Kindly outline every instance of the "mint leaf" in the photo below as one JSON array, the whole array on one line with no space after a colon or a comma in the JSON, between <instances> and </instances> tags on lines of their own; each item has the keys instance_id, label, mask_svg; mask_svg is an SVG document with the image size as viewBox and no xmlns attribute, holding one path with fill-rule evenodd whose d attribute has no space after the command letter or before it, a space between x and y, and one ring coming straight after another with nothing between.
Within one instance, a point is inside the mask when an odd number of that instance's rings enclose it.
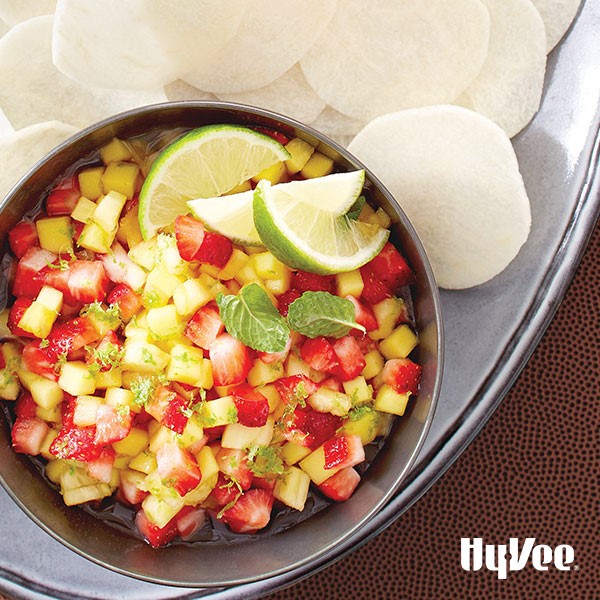
<instances>
[{"instance_id":1,"label":"mint leaf","mask_svg":"<svg viewBox=\"0 0 600 600\"><path fill-rule=\"evenodd\" d=\"M216 299L220 312L221 318L228 332L247 346L256 350L270 353L283 351L286 347L290 332L289 328L286 322L273 305L265 291L257 283L251 283L240 290L239 295L227 295L219 294Z\"/></svg>"},{"instance_id":2,"label":"mint leaf","mask_svg":"<svg viewBox=\"0 0 600 600\"><path fill-rule=\"evenodd\" d=\"M364 332L364 327L355 322L355 307L350 301L331 294L327 292L309 292L302 293L302 296L290 304L288 312L288 323L293 330L310 338L315 338L321 336L340 338L348 334L351 329L358 329Z\"/></svg>"},{"instance_id":3,"label":"mint leaf","mask_svg":"<svg viewBox=\"0 0 600 600\"><path fill-rule=\"evenodd\" d=\"M346 214L348 218L353 220L357 220L366 202L365 196L360 195L355 202L350 208Z\"/></svg>"}]
</instances>

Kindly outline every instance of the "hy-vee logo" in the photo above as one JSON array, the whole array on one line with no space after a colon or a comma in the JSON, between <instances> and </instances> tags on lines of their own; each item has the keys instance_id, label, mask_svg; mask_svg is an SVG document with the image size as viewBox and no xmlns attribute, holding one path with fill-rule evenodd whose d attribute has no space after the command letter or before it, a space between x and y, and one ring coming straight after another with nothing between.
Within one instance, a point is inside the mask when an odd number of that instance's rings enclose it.
<instances>
[{"instance_id":1,"label":"hy-vee logo","mask_svg":"<svg viewBox=\"0 0 600 600\"><path fill-rule=\"evenodd\" d=\"M489 570L497 572L498 579L506 579L509 572L523 570L529 561L537 571L547 571L551 565L559 571L570 571L572 567L577 571L577 566L573 566L574 558L574 549L565 543L553 548L544 544L535 544L536 538L526 538L521 548L518 538L510 538L508 544L494 545L483 545L483 538L461 538L461 567L466 571L479 571L484 565Z\"/></svg>"}]
</instances>

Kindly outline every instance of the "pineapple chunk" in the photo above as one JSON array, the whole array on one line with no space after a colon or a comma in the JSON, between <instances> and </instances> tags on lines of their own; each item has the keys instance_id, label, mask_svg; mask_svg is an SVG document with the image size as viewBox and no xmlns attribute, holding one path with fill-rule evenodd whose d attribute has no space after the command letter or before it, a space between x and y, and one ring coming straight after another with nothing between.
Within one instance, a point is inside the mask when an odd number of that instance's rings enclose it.
<instances>
[{"instance_id":1,"label":"pineapple chunk","mask_svg":"<svg viewBox=\"0 0 600 600\"><path fill-rule=\"evenodd\" d=\"M80 396L93 394L96 389L95 376L89 370L88 365L81 361L66 362L62 367L58 382L58 386L64 391L74 396Z\"/></svg>"},{"instance_id":2,"label":"pineapple chunk","mask_svg":"<svg viewBox=\"0 0 600 600\"><path fill-rule=\"evenodd\" d=\"M40 419L49 423L61 423L62 419L62 415L61 411L60 406L57 405L50 409L47 409L37 406L36 411L36 417Z\"/></svg>"},{"instance_id":3,"label":"pineapple chunk","mask_svg":"<svg viewBox=\"0 0 600 600\"><path fill-rule=\"evenodd\" d=\"M379 433L381 414L375 410L365 407L360 413L358 417L351 416L338 431L348 435L358 435L361 439L363 445L369 444L376 438Z\"/></svg>"},{"instance_id":4,"label":"pineapple chunk","mask_svg":"<svg viewBox=\"0 0 600 600\"><path fill-rule=\"evenodd\" d=\"M284 293L290 289L291 285L291 271L288 271L286 275L279 279L269 279L265 280L264 284L267 291L276 296L278 296Z\"/></svg>"},{"instance_id":5,"label":"pineapple chunk","mask_svg":"<svg viewBox=\"0 0 600 600\"><path fill-rule=\"evenodd\" d=\"M83 427L95 425L98 407L103 403L103 399L101 397L93 396L78 396L76 400L75 408L73 416L73 420L74 424L80 427Z\"/></svg>"},{"instance_id":6,"label":"pineapple chunk","mask_svg":"<svg viewBox=\"0 0 600 600\"><path fill-rule=\"evenodd\" d=\"M261 281L259 277L251 263L250 262L247 264L238 270L238 271L235 275L235 279L241 286L254 282L259 282Z\"/></svg>"},{"instance_id":7,"label":"pineapple chunk","mask_svg":"<svg viewBox=\"0 0 600 600\"><path fill-rule=\"evenodd\" d=\"M77 244L82 247L98 253L105 254L109 252L112 244L112 239L109 233L97 224L90 220L84 227L78 239Z\"/></svg>"},{"instance_id":8,"label":"pineapple chunk","mask_svg":"<svg viewBox=\"0 0 600 600\"><path fill-rule=\"evenodd\" d=\"M62 492L64 504L68 506L72 506L85 503L94 500L98 500L110 496L112 493L112 488L107 483L97 483L95 484L81 487L73 489L69 489Z\"/></svg>"},{"instance_id":9,"label":"pineapple chunk","mask_svg":"<svg viewBox=\"0 0 600 600\"><path fill-rule=\"evenodd\" d=\"M296 467L292 466L282 475L277 480L273 492L274 497L283 503L297 510L302 511L304 507L308 495L310 484L310 478L308 474Z\"/></svg>"},{"instance_id":10,"label":"pineapple chunk","mask_svg":"<svg viewBox=\"0 0 600 600\"><path fill-rule=\"evenodd\" d=\"M179 511L183 505L183 501L181 498L178 503L173 501L168 502L150 493L142 502L142 507L149 521L158 527L163 528Z\"/></svg>"},{"instance_id":11,"label":"pineapple chunk","mask_svg":"<svg viewBox=\"0 0 600 600\"><path fill-rule=\"evenodd\" d=\"M209 302L213 297L210 290L212 286L208 285L199 279L188 279L177 286L173 292L173 302L179 315L186 317L194 313L200 308Z\"/></svg>"},{"instance_id":12,"label":"pineapple chunk","mask_svg":"<svg viewBox=\"0 0 600 600\"><path fill-rule=\"evenodd\" d=\"M135 396L130 390L117 386L111 386L106 389L105 396L105 403L116 408L123 407L127 407L137 412L140 408L135 403Z\"/></svg>"},{"instance_id":13,"label":"pineapple chunk","mask_svg":"<svg viewBox=\"0 0 600 600\"><path fill-rule=\"evenodd\" d=\"M223 195L231 195L248 191L252 189L252 185L250 180L247 180L235 186Z\"/></svg>"},{"instance_id":14,"label":"pineapple chunk","mask_svg":"<svg viewBox=\"0 0 600 600\"><path fill-rule=\"evenodd\" d=\"M307 398L307 403L315 410L319 412L328 413L338 416L343 416L347 415L352 406L351 398L345 394L326 387L321 387Z\"/></svg>"},{"instance_id":15,"label":"pineapple chunk","mask_svg":"<svg viewBox=\"0 0 600 600\"><path fill-rule=\"evenodd\" d=\"M372 388L368 385L364 376L357 376L355 379L343 382L342 384L345 392L350 398L352 402L352 406L354 407L368 403L372 400L373 392Z\"/></svg>"},{"instance_id":16,"label":"pineapple chunk","mask_svg":"<svg viewBox=\"0 0 600 600\"><path fill-rule=\"evenodd\" d=\"M227 281L234 278L237 273L249 263L249 256L245 253L237 248L234 248L228 261L219 273L219 279L223 281Z\"/></svg>"},{"instance_id":17,"label":"pineapple chunk","mask_svg":"<svg viewBox=\"0 0 600 600\"><path fill-rule=\"evenodd\" d=\"M68 462L62 459L54 459L49 461L45 468L44 472L48 479L53 483L59 485L63 473L70 469L70 466Z\"/></svg>"},{"instance_id":18,"label":"pineapple chunk","mask_svg":"<svg viewBox=\"0 0 600 600\"><path fill-rule=\"evenodd\" d=\"M157 468L157 464L156 459L154 454L148 450L143 450L142 452L130 460L129 465L130 468L148 474L156 470Z\"/></svg>"},{"instance_id":19,"label":"pineapple chunk","mask_svg":"<svg viewBox=\"0 0 600 600\"><path fill-rule=\"evenodd\" d=\"M177 343L170 351L170 361L166 376L170 380L191 385L198 387L204 387L198 385L200 379L202 374L203 364L205 360L202 349Z\"/></svg>"},{"instance_id":20,"label":"pineapple chunk","mask_svg":"<svg viewBox=\"0 0 600 600\"><path fill-rule=\"evenodd\" d=\"M219 471L218 464L210 447L205 446L197 453L196 457L201 474L201 480L198 486L189 492L184 497L184 504L190 506L194 506L205 501L208 496L217 484Z\"/></svg>"},{"instance_id":21,"label":"pineapple chunk","mask_svg":"<svg viewBox=\"0 0 600 600\"><path fill-rule=\"evenodd\" d=\"M18 379L15 373L13 373L9 368L0 369L0 399L9 400L15 400L18 398L20 391L20 387Z\"/></svg>"},{"instance_id":22,"label":"pineapple chunk","mask_svg":"<svg viewBox=\"0 0 600 600\"><path fill-rule=\"evenodd\" d=\"M400 394L396 392L388 384L383 384L378 391L375 401L375 408L376 410L401 416L404 414L410 396L410 392Z\"/></svg>"},{"instance_id":23,"label":"pineapple chunk","mask_svg":"<svg viewBox=\"0 0 600 600\"><path fill-rule=\"evenodd\" d=\"M147 447L149 442L148 433L143 429L135 427L132 427L127 436L123 439L113 443L112 446L115 451L119 454L131 457L138 457Z\"/></svg>"},{"instance_id":24,"label":"pineapple chunk","mask_svg":"<svg viewBox=\"0 0 600 600\"><path fill-rule=\"evenodd\" d=\"M282 446L281 453L283 459L286 464L290 465L294 465L307 456L311 453L310 448L303 446L293 442L288 442Z\"/></svg>"},{"instance_id":25,"label":"pineapple chunk","mask_svg":"<svg viewBox=\"0 0 600 600\"><path fill-rule=\"evenodd\" d=\"M154 307L158 307L166 305L176 289L185 279L170 272L160 265L150 271L144 288L143 299L144 306L148 308Z\"/></svg>"},{"instance_id":26,"label":"pineapple chunk","mask_svg":"<svg viewBox=\"0 0 600 600\"><path fill-rule=\"evenodd\" d=\"M133 262L147 270L150 271L156 266L156 261L157 237L153 237L148 240L143 241L129 249L128 256Z\"/></svg>"},{"instance_id":27,"label":"pineapple chunk","mask_svg":"<svg viewBox=\"0 0 600 600\"><path fill-rule=\"evenodd\" d=\"M208 401L203 404L202 418L205 427L213 427L237 422L237 411L232 396L224 396L213 400Z\"/></svg>"},{"instance_id":28,"label":"pineapple chunk","mask_svg":"<svg viewBox=\"0 0 600 600\"><path fill-rule=\"evenodd\" d=\"M113 140L101 148L100 153L103 162L106 164L113 162L130 160L132 157L131 149L127 143L117 138L113 138Z\"/></svg>"},{"instance_id":29,"label":"pineapple chunk","mask_svg":"<svg viewBox=\"0 0 600 600\"><path fill-rule=\"evenodd\" d=\"M228 424L224 429L221 440L221 445L223 448L236 449L243 449L253 445L264 446L268 446L273 438L274 428L274 420L270 416L264 426L256 427L249 427L236 423Z\"/></svg>"},{"instance_id":30,"label":"pineapple chunk","mask_svg":"<svg viewBox=\"0 0 600 600\"><path fill-rule=\"evenodd\" d=\"M286 360L286 366L285 370L287 376L297 375L300 374L309 377L311 376L311 370L310 366L294 353L291 351Z\"/></svg>"},{"instance_id":31,"label":"pineapple chunk","mask_svg":"<svg viewBox=\"0 0 600 600\"><path fill-rule=\"evenodd\" d=\"M96 389L120 388L122 384L122 369L114 367L106 371L100 371L95 374Z\"/></svg>"},{"instance_id":32,"label":"pineapple chunk","mask_svg":"<svg viewBox=\"0 0 600 600\"><path fill-rule=\"evenodd\" d=\"M390 335L380 342L379 347L380 351L386 359L399 358L406 358L416 346L418 342L417 336L408 325L402 324L393 331Z\"/></svg>"},{"instance_id":33,"label":"pineapple chunk","mask_svg":"<svg viewBox=\"0 0 600 600\"><path fill-rule=\"evenodd\" d=\"M155 454L159 448L166 444L176 442L177 440L177 434L170 429L162 425L160 425L157 429L151 436L149 440L148 448L151 452Z\"/></svg>"},{"instance_id":34,"label":"pineapple chunk","mask_svg":"<svg viewBox=\"0 0 600 600\"><path fill-rule=\"evenodd\" d=\"M264 280L281 279L285 277L291 277L291 270L283 263L276 258L268 251L266 252L261 252L251 255L249 260L257 275Z\"/></svg>"},{"instance_id":35,"label":"pineapple chunk","mask_svg":"<svg viewBox=\"0 0 600 600\"><path fill-rule=\"evenodd\" d=\"M189 418L181 435L178 441L179 447L187 448L202 441L206 442L208 438L205 437L200 415L196 411Z\"/></svg>"},{"instance_id":36,"label":"pineapple chunk","mask_svg":"<svg viewBox=\"0 0 600 600\"><path fill-rule=\"evenodd\" d=\"M382 370L385 362L383 356L375 349L370 351L364 356L366 364L361 373L362 377L366 379L371 379L379 374Z\"/></svg>"},{"instance_id":37,"label":"pineapple chunk","mask_svg":"<svg viewBox=\"0 0 600 600\"><path fill-rule=\"evenodd\" d=\"M43 286L35 300L48 309L57 313L62 309L63 301L63 293L55 288L48 286Z\"/></svg>"},{"instance_id":38,"label":"pineapple chunk","mask_svg":"<svg viewBox=\"0 0 600 600\"><path fill-rule=\"evenodd\" d=\"M155 373L164 369L169 362L170 356L155 345L145 341L136 339L127 339L124 345L124 352L122 360L122 367L126 370L137 371L143 373Z\"/></svg>"},{"instance_id":39,"label":"pineapple chunk","mask_svg":"<svg viewBox=\"0 0 600 600\"><path fill-rule=\"evenodd\" d=\"M120 219L116 237L119 242L126 245L130 248L132 248L143 241L138 218L138 207L133 207Z\"/></svg>"},{"instance_id":40,"label":"pineapple chunk","mask_svg":"<svg viewBox=\"0 0 600 600\"><path fill-rule=\"evenodd\" d=\"M269 413L273 413L281 403L281 399L279 394L276 388L273 384L269 384L265 385L262 385L258 391L267 398L269 405Z\"/></svg>"},{"instance_id":41,"label":"pineapple chunk","mask_svg":"<svg viewBox=\"0 0 600 600\"><path fill-rule=\"evenodd\" d=\"M321 446L301 460L299 464L303 471L307 473L311 480L318 486L341 469L334 467L329 469L325 469L325 458L323 445Z\"/></svg>"},{"instance_id":42,"label":"pineapple chunk","mask_svg":"<svg viewBox=\"0 0 600 600\"><path fill-rule=\"evenodd\" d=\"M121 212L127 200L127 196L116 191L109 191L106 195L99 200L93 215L93 222L109 234L110 241L111 246L118 228L118 223Z\"/></svg>"},{"instance_id":43,"label":"pineapple chunk","mask_svg":"<svg viewBox=\"0 0 600 600\"><path fill-rule=\"evenodd\" d=\"M373 310L379 327L375 330L368 333L373 340L378 340L386 338L391 334L398 320L404 311L405 308L403 300L398 298L387 298L378 303L373 306Z\"/></svg>"},{"instance_id":44,"label":"pineapple chunk","mask_svg":"<svg viewBox=\"0 0 600 600\"><path fill-rule=\"evenodd\" d=\"M96 200L103 194L102 183L102 175L105 167L101 166L84 169L78 173L78 180L81 193L85 198L92 200Z\"/></svg>"},{"instance_id":45,"label":"pineapple chunk","mask_svg":"<svg viewBox=\"0 0 600 600\"><path fill-rule=\"evenodd\" d=\"M337 293L340 297L344 297L348 295L351 295L358 299L363 292L364 284L360 270L356 270L340 273L336 275L337 289Z\"/></svg>"},{"instance_id":46,"label":"pineapple chunk","mask_svg":"<svg viewBox=\"0 0 600 600\"><path fill-rule=\"evenodd\" d=\"M182 329L182 323L179 318L176 308L172 303L162 307L150 308L147 313L147 322L148 328L153 336L157 338L162 339L179 335Z\"/></svg>"},{"instance_id":47,"label":"pineapple chunk","mask_svg":"<svg viewBox=\"0 0 600 600\"><path fill-rule=\"evenodd\" d=\"M63 391L56 382L50 380L24 369L20 369L17 373L20 380L23 385L31 394L37 405L45 409L51 409L61 403L64 399L64 395Z\"/></svg>"},{"instance_id":48,"label":"pineapple chunk","mask_svg":"<svg viewBox=\"0 0 600 600\"><path fill-rule=\"evenodd\" d=\"M314 147L300 138L293 138L285 147L290 154L290 158L284 162L289 174L293 175L301 171L315 151Z\"/></svg>"},{"instance_id":49,"label":"pineapple chunk","mask_svg":"<svg viewBox=\"0 0 600 600\"><path fill-rule=\"evenodd\" d=\"M120 193L130 199L134 196L138 188L140 179L140 170L137 164L130 162L119 162L121 161L108 164L102 176L102 186L103 192L107 194L112 191Z\"/></svg>"},{"instance_id":50,"label":"pineapple chunk","mask_svg":"<svg viewBox=\"0 0 600 600\"><path fill-rule=\"evenodd\" d=\"M319 152L314 152L301 171L301 175L306 179L322 177L332 173L334 165L334 161L330 158Z\"/></svg>"},{"instance_id":51,"label":"pineapple chunk","mask_svg":"<svg viewBox=\"0 0 600 600\"><path fill-rule=\"evenodd\" d=\"M96 203L84 196L81 196L78 200L71 214L71 218L76 221L86 224L90 221L96 208Z\"/></svg>"},{"instance_id":52,"label":"pineapple chunk","mask_svg":"<svg viewBox=\"0 0 600 600\"><path fill-rule=\"evenodd\" d=\"M57 254L73 253L73 230L71 224L70 216L59 216L40 219L36 221L36 228L38 235L40 246L44 249Z\"/></svg>"},{"instance_id":53,"label":"pineapple chunk","mask_svg":"<svg viewBox=\"0 0 600 600\"><path fill-rule=\"evenodd\" d=\"M287 180L288 171L284 162L278 162L266 168L251 179L257 183L261 180L269 180L273 185Z\"/></svg>"},{"instance_id":54,"label":"pineapple chunk","mask_svg":"<svg viewBox=\"0 0 600 600\"><path fill-rule=\"evenodd\" d=\"M50 452L50 447L55 439L59 433L57 429L50 429L47 433L45 439L44 439L40 448L40 455L47 460L52 460L56 458L55 455ZM55 407L56 411L60 412L60 407Z\"/></svg>"},{"instance_id":55,"label":"pineapple chunk","mask_svg":"<svg viewBox=\"0 0 600 600\"><path fill-rule=\"evenodd\" d=\"M18 326L27 331L40 338L46 338L49 334L61 308L63 303L63 293L49 286L43 286L36 299L25 311L19 322Z\"/></svg>"},{"instance_id":56,"label":"pineapple chunk","mask_svg":"<svg viewBox=\"0 0 600 600\"><path fill-rule=\"evenodd\" d=\"M264 362L260 359L256 359L248 374L247 379L249 384L254 387L267 384L285 376L282 362L276 362L268 364Z\"/></svg>"}]
</instances>

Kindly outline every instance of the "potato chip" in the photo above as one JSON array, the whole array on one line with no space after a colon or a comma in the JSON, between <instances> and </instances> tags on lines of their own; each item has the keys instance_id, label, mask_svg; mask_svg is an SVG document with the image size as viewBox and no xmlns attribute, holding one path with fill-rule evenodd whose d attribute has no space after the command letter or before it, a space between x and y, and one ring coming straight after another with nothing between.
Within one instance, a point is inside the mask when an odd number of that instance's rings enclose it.
<instances>
[{"instance_id":1,"label":"potato chip","mask_svg":"<svg viewBox=\"0 0 600 600\"><path fill-rule=\"evenodd\" d=\"M168 100L171 101L199 100L213 101L218 99L214 94L199 89L189 84L182 80L178 79L164 86L164 91Z\"/></svg>"},{"instance_id":2,"label":"potato chip","mask_svg":"<svg viewBox=\"0 0 600 600\"><path fill-rule=\"evenodd\" d=\"M356 119L367 121L379 115L406 108L447 102L451 102L468 86L478 73L486 57L489 33L489 13L479 0L369 0L339 0L336 12L328 27L300 62L301 66L309 82L318 94L339 111Z\"/></svg>"},{"instance_id":3,"label":"potato chip","mask_svg":"<svg viewBox=\"0 0 600 600\"><path fill-rule=\"evenodd\" d=\"M290 0L253 0L251 8L244 17L236 34L212 59L194 68L182 78L189 83L199 88L217 93L238 93L265 87L287 72L304 55L327 25L333 15L337 0L305 0L301 3Z\"/></svg>"},{"instance_id":4,"label":"potato chip","mask_svg":"<svg viewBox=\"0 0 600 600\"><path fill-rule=\"evenodd\" d=\"M235 93L223 93L217 94L220 99L269 109L293 118L301 122L309 122L317 118L325 106L325 102L316 94L305 78L298 64L296 64L280 77L265 87L250 91Z\"/></svg>"},{"instance_id":5,"label":"potato chip","mask_svg":"<svg viewBox=\"0 0 600 600\"><path fill-rule=\"evenodd\" d=\"M475 80L456 101L455 103L478 112L494 121L512 137L528 124L539 108L543 89L546 60L546 39L543 21L530 0L480 0L487 6L490 13L491 21L489 52L481 71Z\"/></svg>"},{"instance_id":6,"label":"potato chip","mask_svg":"<svg viewBox=\"0 0 600 600\"><path fill-rule=\"evenodd\" d=\"M53 16L40 16L18 24L0 39L0 106L14 127L18 129L37 122L56 120L72 123L76 127L84 127L113 114L134 107L167 100L162 89L139 92L116 92L83 86L59 72L52 63L51 46Z\"/></svg>"},{"instance_id":7,"label":"potato chip","mask_svg":"<svg viewBox=\"0 0 600 600\"><path fill-rule=\"evenodd\" d=\"M460 107L446 105L407 110L382 116L369 123L349 145L349 151L365 162L389 189L411 220L425 247L439 285L451 289L462 289L482 284L497 275L513 260L528 237L531 221L530 205L512 145L502 129L481 115Z\"/></svg>"},{"instance_id":8,"label":"potato chip","mask_svg":"<svg viewBox=\"0 0 600 600\"><path fill-rule=\"evenodd\" d=\"M0 139L0 163L3 167L0 171L0 199L4 197L23 175L51 150L69 137L78 131L75 127L56 121L50 121L32 125L15 132L4 140Z\"/></svg>"},{"instance_id":9,"label":"potato chip","mask_svg":"<svg viewBox=\"0 0 600 600\"><path fill-rule=\"evenodd\" d=\"M0 0L0 18L8 24L12 26L31 18L37 16L54 13L57 0Z\"/></svg>"},{"instance_id":10,"label":"potato chip","mask_svg":"<svg viewBox=\"0 0 600 600\"><path fill-rule=\"evenodd\" d=\"M53 53L55 63L62 72L76 80L87 85L117 89L145 89L164 85L176 79L193 65L206 63L234 34L245 12L246 3L242 0L179 0L175 3L171 0L104 0L100 2L87 0L58 0L54 32Z\"/></svg>"},{"instance_id":11,"label":"potato chip","mask_svg":"<svg viewBox=\"0 0 600 600\"><path fill-rule=\"evenodd\" d=\"M547 49L548 54L552 50L561 39L574 20L582 0L531 0L540 13L546 27Z\"/></svg>"}]
</instances>

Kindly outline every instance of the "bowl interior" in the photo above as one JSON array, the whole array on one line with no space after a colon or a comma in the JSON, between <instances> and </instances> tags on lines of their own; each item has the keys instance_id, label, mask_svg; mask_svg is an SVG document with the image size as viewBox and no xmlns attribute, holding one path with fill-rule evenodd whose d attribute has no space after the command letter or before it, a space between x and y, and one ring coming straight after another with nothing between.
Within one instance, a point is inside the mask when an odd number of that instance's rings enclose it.
<instances>
[{"instance_id":1,"label":"bowl interior","mask_svg":"<svg viewBox=\"0 0 600 600\"><path fill-rule=\"evenodd\" d=\"M221 543L179 543L156 551L129 533L107 525L84 510L65 506L60 495L48 484L29 459L12 451L8 420L3 412L0 418L0 480L8 493L37 524L68 547L97 563L121 573L159 583L195 587L226 586L267 578L335 553L336 545L366 523L397 491L414 461L431 422L439 390L442 366L441 319L438 293L428 261L413 228L395 201L367 169L367 179L372 200L393 216L392 240L401 248L417 275L413 293L416 322L420 338L419 361L424 367L420 395L412 400L405 415L396 422L383 448L372 463L353 497L347 502L329 506L297 525L288 529ZM26 212L32 209L55 179L82 156L96 149L114 137L131 137L155 130L196 127L217 122L268 126L305 139L333 158L342 171L365 167L337 145L317 132L294 121L257 109L224 103L182 102L147 107L124 113L81 132L63 144L32 169L0 204L0 242Z\"/></svg>"}]
</instances>

